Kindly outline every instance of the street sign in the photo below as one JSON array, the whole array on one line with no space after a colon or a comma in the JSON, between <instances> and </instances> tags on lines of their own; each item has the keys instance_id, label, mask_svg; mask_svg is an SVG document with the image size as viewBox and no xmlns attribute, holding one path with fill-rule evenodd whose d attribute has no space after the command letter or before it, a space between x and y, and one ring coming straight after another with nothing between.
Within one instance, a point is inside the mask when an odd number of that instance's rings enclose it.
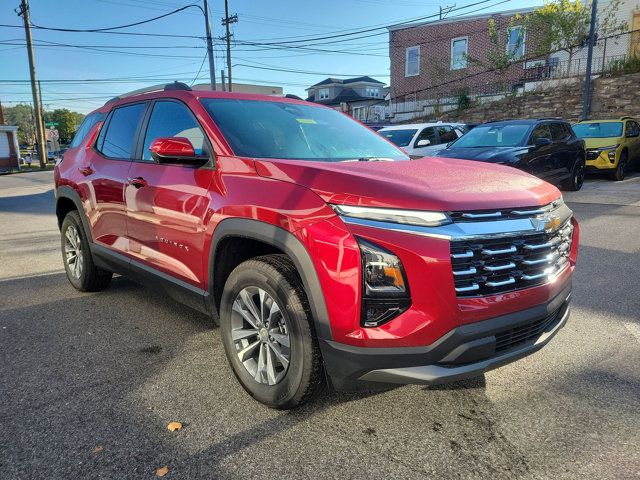
<instances>
[{"instance_id":1,"label":"street sign","mask_svg":"<svg viewBox=\"0 0 640 480\"><path fill-rule=\"evenodd\" d=\"M55 127L59 126L59 123L57 122L46 122L45 125L45 127Z\"/></svg>"}]
</instances>

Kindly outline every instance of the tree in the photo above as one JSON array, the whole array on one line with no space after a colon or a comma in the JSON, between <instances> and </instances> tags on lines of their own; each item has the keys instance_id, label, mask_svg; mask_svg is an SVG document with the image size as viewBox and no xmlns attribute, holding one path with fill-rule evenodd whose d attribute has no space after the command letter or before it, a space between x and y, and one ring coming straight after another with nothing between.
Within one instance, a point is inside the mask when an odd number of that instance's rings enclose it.
<instances>
[{"instance_id":1,"label":"tree","mask_svg":"<svg viewBox=\"0 0 640 480\"><path fill-rule=\"evenodd\" d=\"M61 144L70 143L79 125L84 117L84 115L69 110L65 108L66 109L56 109L51 112L45 112L45 122L53 122L58 124L56 127L60 136L59 140Z\"/></svg>"},{"instance_id":2,"label":"tree","mask_svg":"<svg viewBox=\"0 0 640 480\"><path fill-rule=\"evenodd\" d=\"M35 130L34 126L35 122L33 112L31 105L25 104L18 104L12 107L3 107L5 120L8 125L15 125L19 127L18 132L18 140L21 145L32 145L35 141Z\"/></svg>"},{"instance_id":3,"label":"tree","mask_svg":"<svg viewBox=\"0 0 640 480\"><path fill-rule=\"evenodd\" d=\"M527 30L545 33L538 38L535 54L541 56L558 51L565 51L568 55L568 75L571 75L574 55L586 45L589 36L591 13L591 5L584 3L580 0L546 0L544 5L526 16L525 23ZM618 21L616 13L622 0L612 0L598 15L598 20L596 32L598 37L604 37L623 32L627 27L626 22Z\"/></svg>"}]
</instances>

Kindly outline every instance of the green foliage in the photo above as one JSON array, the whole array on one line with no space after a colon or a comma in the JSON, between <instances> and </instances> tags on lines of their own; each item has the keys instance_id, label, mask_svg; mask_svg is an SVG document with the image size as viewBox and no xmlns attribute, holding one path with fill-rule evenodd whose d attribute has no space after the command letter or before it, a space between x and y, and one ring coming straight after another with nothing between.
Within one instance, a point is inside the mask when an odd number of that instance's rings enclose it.
<instances>
[{"instance_id":1,"label":"green foliage","mask_svg":"<svg viewBox=\"0 0 640 480\"><path fill-rule=\"evenodd\" d=\"M571 73L572 61L575 52L584 47L589 37L591 13L591 5L584 3L580 0L545 0L544 6L536 8L532 13L527 15L525 21L526 28L532 31L543 32L539 37L534 55L539 56L547 55L555 51L566 51L569 56L569 74ZM611 0L603 10L599 12L596 33L601 38L623 32L628 28L626 22L619 21L616 14L622 0Z\"/></svg>"},{"instance_id":2,"label":"green foliage","mask_svg":"<svg viewBox=\"0 0 640 480\"><path fill-rule=\"evenodd\" d=\"M66 109L56 109L51 112L45 112L45 122L53 122L58 123L57 129L60 136L60 143L65 144L70 143L77 129L84 117L84 115L69 110L65 108Z\"/></svg>"},{"instance_id":3,"label":"green foliage","mask_svg":"<svg viewBox=\"0 0 640 480\"><path fill-rule=\"evenodd\" d=\"M32 105L27 104L19 104L12 107L3 107L5 122L10 125L15 125L19 126L18 135L19 144L33 145L35 142L35 123ZM65 144L70 143L78 127L84 118L84 115L67 109L57 109L50 112L44 112L45 122L53 122L58 123L57 129L60 135L60 143Z\"/></svg>"},{"instance_id":4,"label":"green foliage","mask_svg":"<svg viewBox=\"0 0 640 480\"><path fill-rule=\"evenodd\" d=\"M12 107L3 107L5 122L10 125L16 125L19 127L18 132L18 140L21 145L24 144L32 145L35 141L35 135L33 111L31 105L25 104L19 104Z\"/></svg>"},{"instance_id":5,"label":"green foliage","mask_svg":"<svg viewBox=\"0 0 640 480\"><path fill-rule=\"evenodd\" d=\"M457 106L458 110L465 110L471 107L472 105L472 100L469 96L467 90L463 90L458 93L457 98Z\"/></svg>"},{"instance_id":6,"label":"green foliage","mask_svg":"<svg viewBox=\"0 0 640 480\"><path fill-rule=\"evenodd\" d=\"M605 73L609 76L616 76L636 73L640 73L640 57L636 56L632 56L627 58L618 60L611 61L605 68Z\"/></svg>"}]
</instances>

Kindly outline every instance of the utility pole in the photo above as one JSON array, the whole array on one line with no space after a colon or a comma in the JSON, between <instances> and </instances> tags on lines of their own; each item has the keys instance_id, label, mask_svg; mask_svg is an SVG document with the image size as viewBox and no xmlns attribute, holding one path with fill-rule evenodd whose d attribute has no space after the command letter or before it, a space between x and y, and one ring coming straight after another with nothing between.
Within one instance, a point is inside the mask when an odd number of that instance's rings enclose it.
<instances>
[{"instance_id":1,"label":"utility pole","mask_svg":"<svg viewBox=\"0 0 640 480\"><path fill-rule=\"evenodd\" d=\"M214 91L216 90L216 83L215 64L213 52L213 48L211 32L211 28L209 20L208 0L204 0L204 15L205 19L206 31L207 53L209 62L210 78L211 89Z\"/></svg>"},{"instance_id":2,"label":"utility pole","mask_svg":"<svg viewBox=\"0 0 640 480\"><path fill-rule=\"evenodd\" d=\"M46 148L46 140L44 134L44 122L42 116L39 88L37 83L31 32L30 27L30 20L28 0L21 0L21 5L15 10L18 15L23 17L24 23L30 70L30 76L35 115L35 124L37 148L39 158L40 168L42 169L46 168L47 157Z\"/></svg>"},{"instance_id":3,"label":"utility pole","mask_svg":"<svg viewBox=\"0 0 640 480\"><path fill-rule=\"evenodd\" d=\"M226 27L226 36L227 62L228 84L228 91L231 92L232 90L232 76L231 53L231 41L230 24L238 22L238 18L237 13L229 17L229 9L228 0L225 0L225 18L222 19L222 25Z\"/></svg>"},{"instance_id":4,"label":"utility pole","mask_svg":"<svg viewBox=\"0 0 640 480\"><path fill-rule=\"evenodd\" d=\"M592 0L592 7L590 27L587 60L584 84L583 99L582 120L588 120L590 110L591 84L591 76L592 66L593 50L595 39L595 32L597 8L597 0Z\"/></svg>"},{"instance_id":5,"label":"utility pole","mask_svg":"<svg viewBox=\"0 0 640 480\"><path fill-rule=\"evenodd\" d=\"M221 83L222 91L226 91L226 82L224 69L222 69L220 70L221 78Z\"/></svg>"}]
</instances>

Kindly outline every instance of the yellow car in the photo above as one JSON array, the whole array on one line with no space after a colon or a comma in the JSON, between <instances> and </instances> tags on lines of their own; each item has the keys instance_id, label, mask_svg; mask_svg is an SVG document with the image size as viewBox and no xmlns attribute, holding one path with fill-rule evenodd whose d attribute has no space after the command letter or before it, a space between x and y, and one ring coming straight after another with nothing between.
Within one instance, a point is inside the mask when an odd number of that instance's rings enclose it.
<instances>
[{"instance_id":1,"label":"yellow car","mask_svg":"<svg viewBox=\"0 0 640 480\"><path fill-rule=\"evenodd\" d=\"M592 172L608 173L613 180L623 180L632 165L640 166L640 126L638 122L630 117L623 117L615 120L594 120L582 121L572 126L576 136L584 140L586 149L586 172Z\"/></svg>"}]
</instances>

